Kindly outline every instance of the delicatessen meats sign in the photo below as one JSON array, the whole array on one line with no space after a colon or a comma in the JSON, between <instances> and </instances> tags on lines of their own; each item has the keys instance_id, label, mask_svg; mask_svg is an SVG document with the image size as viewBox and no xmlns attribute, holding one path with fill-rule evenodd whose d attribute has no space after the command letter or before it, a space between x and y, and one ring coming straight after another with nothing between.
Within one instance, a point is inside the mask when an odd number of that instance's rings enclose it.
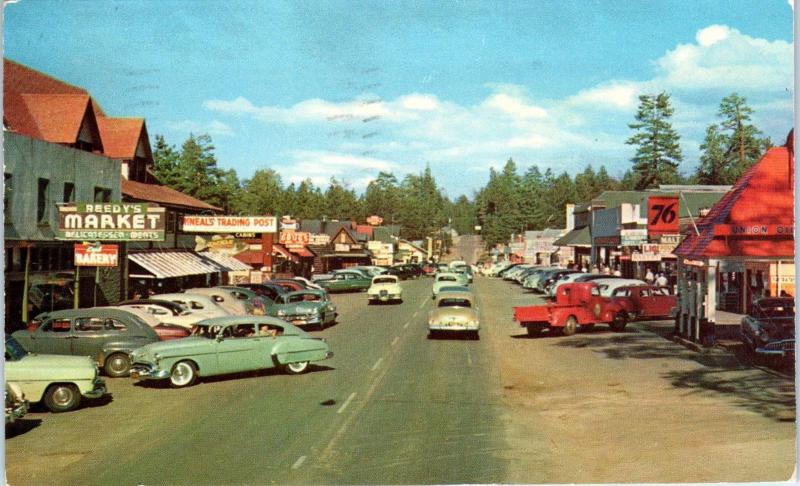
<instances>
[{"instance_id":1,"label":"delicatessen meats sign","mask_svg":"<svg viewBox=\"0 0 800 486\"><path fill-rule=\"evenodd\" d=\"M87 241L85 240L143 241L163 241L165 237L165 208L152 205L148 203L72 203L59 205L59 224L56 239Z\"/></svg>"}]
</instances>

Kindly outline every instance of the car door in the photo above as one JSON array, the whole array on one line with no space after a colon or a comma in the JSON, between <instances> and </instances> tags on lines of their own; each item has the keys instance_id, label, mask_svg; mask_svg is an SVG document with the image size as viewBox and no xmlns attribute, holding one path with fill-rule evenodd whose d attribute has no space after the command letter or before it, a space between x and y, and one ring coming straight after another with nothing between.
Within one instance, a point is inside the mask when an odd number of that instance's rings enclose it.
<instances>
[{"instance_id":1,"label":"car door","mask_svg":"<svg viewBox=\"0 0 800 486\"><path fill-rule=\"evenodd\" d=\"M60 318L56 317L45 321L38 329L31 334L32 352L47 354L55 354L68 355L72 354L72 341L74 340L71 327L71 318Z\"/></svg>"},{"instance_id":2,"label":"car door","mask_svg":"<svg viewBox=\"0 0 800 486\"><path fill-rule=\"evenodd\" d=\"M651 309L649 315L654 316L669 316L674 305L675 307L676 297L670 294L668 288L655 288L651 290L651 303L650 305Z\"/></svg>"},{"instance_id":3,"label":"car door","mask_svg":"<svg viewBox=\"0 0 800 486\"><path fill-rule=\"evenodd\" d=\"M259 352L262 338L257 336L255 324L251 323L228 325L221 332L222 339L216 342L217 360L220 373L231 373L262 368L266 360Z\"/></svg>"},{"instance_id":4,"label":"car door","mask_svg":"<svg viewBox=\"0 0 800 486\"><path fill-rule=\"evenodd\" d=\"M93 359L96 359L107 337L108 331L105 323L106 319L101 317L93 316L79 316L74 319L73 324L73 332L75 337L73 341L73 350L72 354L82 356L89 356Z\"/></svg>"}]
</instances>

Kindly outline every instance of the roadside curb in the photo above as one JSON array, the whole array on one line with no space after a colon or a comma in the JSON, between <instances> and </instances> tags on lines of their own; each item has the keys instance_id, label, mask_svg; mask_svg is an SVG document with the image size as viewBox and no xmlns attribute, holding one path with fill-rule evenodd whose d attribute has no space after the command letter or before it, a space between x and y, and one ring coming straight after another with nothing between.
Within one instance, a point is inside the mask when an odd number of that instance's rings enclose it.
<instances>
[{"instance_id":1,"label":"roadside curb","mask_svg":"<svg viewBox=\"0 0 800 486\"><path fill-rule=\"evenodd\" d=\"M681 337L673 335L672 337L672 341L692 350L702 354L710 354L714 348L706 348L699 344Z\"/></svg>"}]
</instances>

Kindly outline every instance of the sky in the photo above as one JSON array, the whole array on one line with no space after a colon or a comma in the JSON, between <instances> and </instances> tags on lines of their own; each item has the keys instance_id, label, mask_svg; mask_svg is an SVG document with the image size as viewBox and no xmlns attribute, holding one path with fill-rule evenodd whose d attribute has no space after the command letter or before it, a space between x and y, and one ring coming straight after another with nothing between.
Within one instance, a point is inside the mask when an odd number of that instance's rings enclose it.
<instances>
[{"instance_id":1,"label":"sky","mask_svg":"<svg viewBox=\"0 0 800 486\"><path fill-rule=\"evenodd\" d=\"M490 167L501 168L512 157L521 173L531 166L574 174L591 165L619 177L630 167L635 148L627 144L640 95L669 92L675 111L673 121L685 159L679 170L688 175L696 168L706 127L717 122L720 99L737 91L754 110L753 123L780 146L791 128L793 89L792 8L787 0L571 1L208 1L75 1L23 0L4 8L3 49L6 57L88 90L110 117L145 117L152 145L157 133L177 147L191 134L209 133L213 140L219 165L247 179L258 169L274 168L286 184L308 178L325 188L332 176L359 192L383 170L400 178L428 167L449 196L471 195L488 181Z\"/></svg>"}]
</instances>

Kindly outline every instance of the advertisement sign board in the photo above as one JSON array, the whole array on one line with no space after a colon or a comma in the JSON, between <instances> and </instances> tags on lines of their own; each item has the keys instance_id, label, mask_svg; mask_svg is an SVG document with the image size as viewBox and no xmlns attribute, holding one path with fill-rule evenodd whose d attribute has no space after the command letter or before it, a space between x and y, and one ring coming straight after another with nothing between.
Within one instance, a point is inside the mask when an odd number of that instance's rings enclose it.
<instances>
[{"instance_id":1,"label":"advertisement sign board","mask_svg":"<svg viewBox=\"0 0 800 486\"><path fill-rule=\"evenodd\" d=\"M165 208L152 205L148 203L130 203L117 202L113 203L69 203L59 205L59 224L55 239L67 240L140 241L163 241L165 237Z\"/></svg>"},{"instance_id":2,"label":"advertisement sign board","mask_svg":"<svg viewBox=\"0 0 800 486\"><path fill-rule=\"evenodd\" d=\"M650 196L648 199L648 222L647 230L650 235L671 234L679 233L679 201L677 196L665 197L660 197Z\"/></svg>"},{"instance_id":3,"label":"advertisement sign board","mask_svg":"<svg viewBox=\"0 0 800 486\"><path fill-rule=\"evenodd\" d=\"M242 232L257 233L275 233L277 230L277 218L273 216L227 216L205 215L186 215L182 217L182 227L184 232L211 233L238 233Z\"/></svg>"},{"instance_id":4,"label":"advertisement sign board","mask_svg":"<svg viewBox=\"0 0 800 486\"><path fill-rule=\"evenodd\" d=\"M84 244L74 244L74 258L75 266L89 266L118 267L118 245Z\"/></svg>"},{"instance_id":5,"label":"advertisement sign board","mask_svg":"<svg viewBox=\"0 0 800 486\"><path fill-rule=\"evenodd\" d=\"M621 246L639 246L647 243L647 229L620 229L620 241Z\"/></svg>"},{"instance_id":6,"label":"advertisement sign board","mask_svg":"<svg viewBox=\"0 0 800 486\"><path fill-rule=\"evenodd\" d=\"M366 222L370 225L375 226L382 224L383 220L384 219L376 215L373 215L366 218Z\"/></svg>"},{"instance_id":7,"label":"advertisement sign board","mask_svg":"<svg viewBox=\"0 0 800 486\"><path fill-rule=\"evenodd\" d=\"M309 244L310 240L310 233L306 232L286 231L282 231L279 236L279 243L284 245L288 247L303 246Z\"/></svg>"},{"instance_id":8,"label":"advertisement sign board","mask_svg":"<svg viewBox=\"0 0 800 486\"><path fill-rule=\"evenodd\" d=\"M326 245L330 243L331 239L330 235L324 234L310 234L308 244L317 246Z\"/></svg>"}]
</instances>

